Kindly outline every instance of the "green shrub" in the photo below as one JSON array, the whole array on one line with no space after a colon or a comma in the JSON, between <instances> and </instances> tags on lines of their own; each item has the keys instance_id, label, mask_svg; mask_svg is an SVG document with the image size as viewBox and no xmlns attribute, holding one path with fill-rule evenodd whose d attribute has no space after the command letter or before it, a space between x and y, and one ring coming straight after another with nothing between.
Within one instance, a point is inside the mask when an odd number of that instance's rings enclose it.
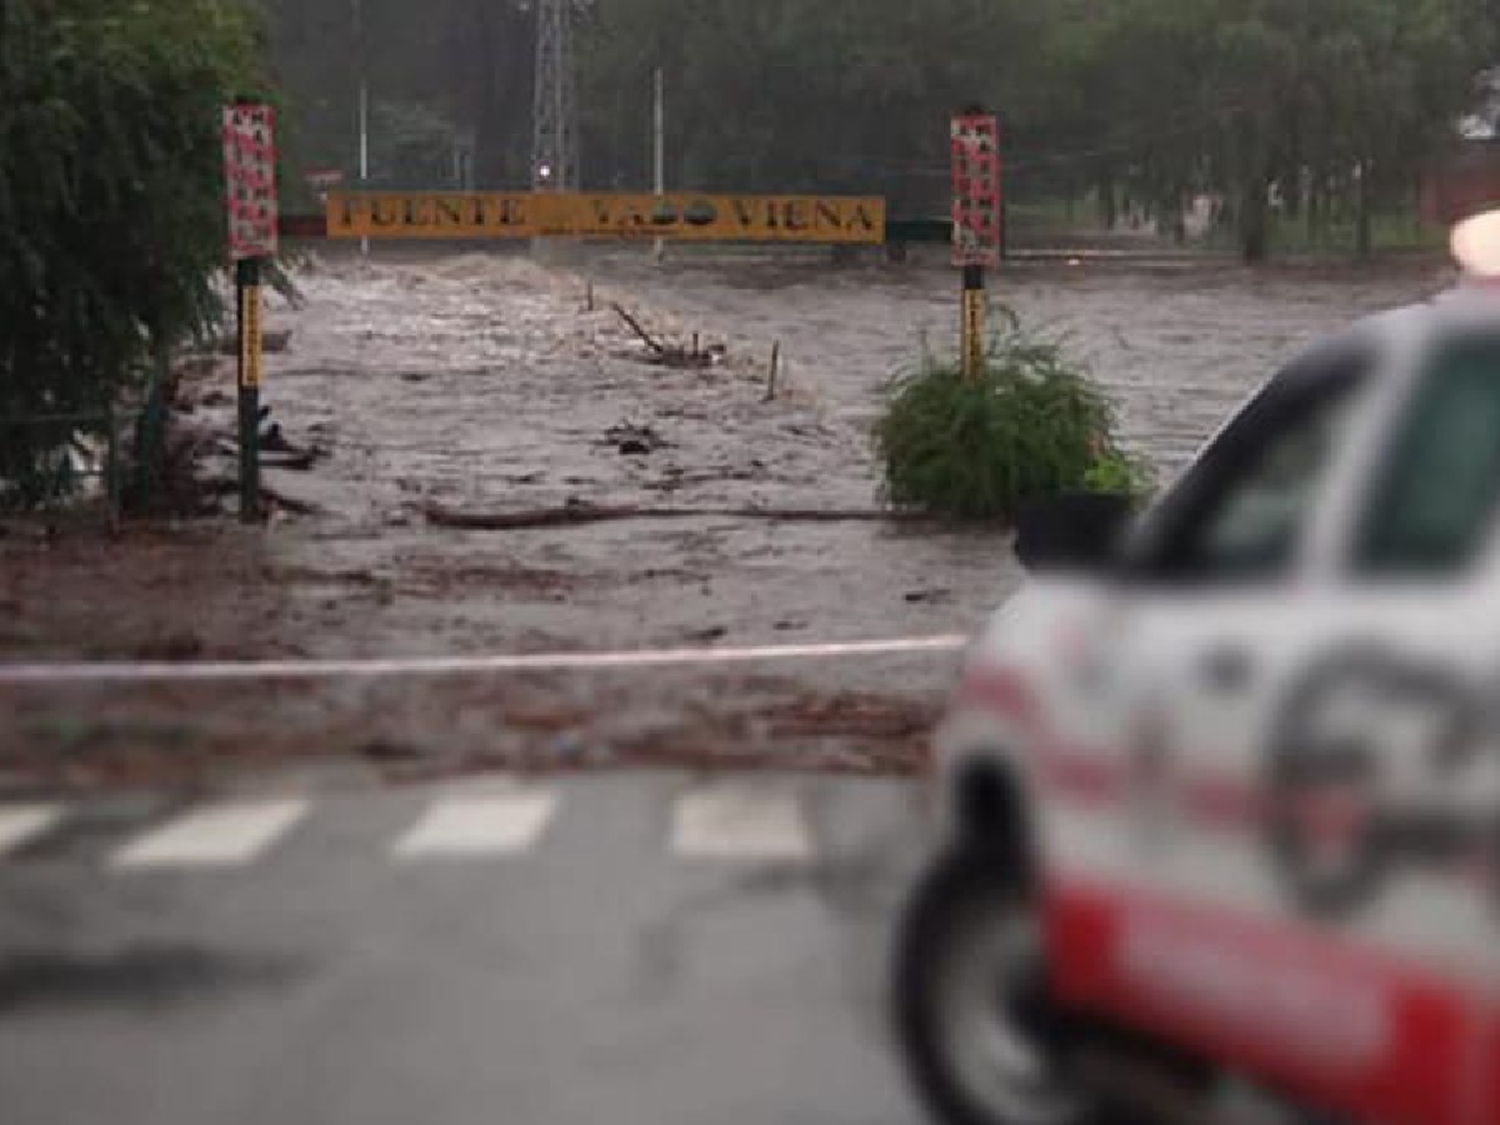
<instances>
[{"instance_id":1,"label":"green shrub","mask_svg":"<svg viewBox=\"0 0 1500 1125\"><path fill-rule=\"evenodd\" d=\"M0 2L0 418L13 421L41 415L105 415L143 381L152 349L204 331L222 312L214 283L226 261L221 111L234 95L260 89L260 45L256 7L244 0L7 0ZM104 426L10 426L0 433L0 502L13 489L23 504L68 481L55 472L61 448L79 432L102 438Z\"/></svg>"},{"instance_id":2,"label":"green shrub","mask_svg":"<svg viewBox=\"0 0 1500 1125\"><path fill-rule=\"evenodd\" d=\"M1084 487L1087 491L1127 495L1139 502L1145 499L1155 488L1155 474L1150 462L1109 445L1100 453L1084 478Z\"/></svg>"},{"instance_id":3,"label":"green shrub","mask_svg":"<svg viewBox=\"0 0 1500 1125\"><path fill-rule=\"evenodd\" d=\"M1009 520L1026 500L1061 491L1078 490L1121 492L1141 497L1151 486L1150 467L1121 451L1114 442L1112 412L1106 399L1062 353L1058 344L1031 337L1012 324L991 346L983 372L967 379L956 365L927 357L919 368L892 381L888 411L876 428L876 446L884 464L886 499L893 504L960 520Z\"/></svg>"}]
</instances>

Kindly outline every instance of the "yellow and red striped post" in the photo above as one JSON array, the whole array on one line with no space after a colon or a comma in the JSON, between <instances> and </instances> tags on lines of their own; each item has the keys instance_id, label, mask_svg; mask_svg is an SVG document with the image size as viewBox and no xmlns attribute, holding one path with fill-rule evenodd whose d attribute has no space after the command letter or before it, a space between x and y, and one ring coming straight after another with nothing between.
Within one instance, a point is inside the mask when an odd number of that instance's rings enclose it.
<instances>
[{"instance_id":1,"label":"yellow and red striped post","mask_svg":"<svg viewBox=\"0 0 1500 1125\"><path fill-rule=\"evenodd\" d=\"M962 309L961 358L964 375L975 379L983 369L985 354L986 269L999 265L1001 246L1001 172L998 118L975 108L953 118L951 128L953 196L953 264L962 270Z\"/></svg>"},{"instance_id":2,"label":"yellow and red striped post","mask_svg":"<svg viewBox=\"0 0 1500 1125\"><path fill-rule=\"evenodd\" d=\"M235 266L238 373L241 520L252 523L261 517L258 444L259 402L263 360L261 264L276 255L278 232L274 111L270 106L240 101L222 111L230 258Z\"/></svg>"}]
</instances>

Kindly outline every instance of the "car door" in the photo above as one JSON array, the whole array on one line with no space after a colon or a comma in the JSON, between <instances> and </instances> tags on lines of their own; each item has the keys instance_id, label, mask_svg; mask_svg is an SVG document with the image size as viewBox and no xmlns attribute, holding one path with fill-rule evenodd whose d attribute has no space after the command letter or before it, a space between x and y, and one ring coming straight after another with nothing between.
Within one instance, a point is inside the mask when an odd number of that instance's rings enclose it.
<instances>
[{"instance_id":1,"label":"car door","mask_svg":"<svg viewBox=\"0 0 1500 1125\"><path fill-rule=\"evenodd\" d=\"M1136 840L1127 879L1116 880L1112 993L1119 1012L1211 1055L1365 1120L1436 1125L1500 1120L1500 938L1493 892L1500 799L1492 687L1500 679L1495 554L1500 485L1500 333L1440 334L1373 378L1372 357L1350 354L1287 392L1277 409L1249 412L1226 431L1228 468L1214 472L1218 441L1206 456L1201 500L1173 496L1134 560L1128 645L1157 718L1137 752Z\"/></svg>"},{"instance_id":2,"label":"car door","mask_svg":"<svg viewBox=\"0 0 1500 1125\"><path fill-rule=\"evenodd\" d=\"M1391 1013L1392 1033L1382 1071L1402 1076L1407 1105L1384 1104L1391 1120L1478 1122L1500 1121L1500 916L1495 895L1500 839L1500 749L1494 700L1500 681L1500 584L1496 546L1500 496L1500 332L1489 325L1446 325L1429 343L1364 491L1351 509L1334 562L1339 590L1330 640L1315 656L1317 672L1342 659L1363 677L1338 752L1358 755L1356 808L1363 810L1364 863L1320 872L1308 862L1318 854L1300 829L1278 857L1286 915L1324 926L1335 924L1348 947L1373 953L1387 969L1369 986ZM1323 761L1329 742L1290 743L1301 757L1293 773L1304 793L1338 774L1338 760ZM1422 1027L1414 1028L1410 1011L1423 1009Z\"/></svg>"},{"instance_id":3,"label":"car door","mask_svg":"<svg viewBox=\"0 0 1500 1125\"><path fill-rule=\"evenodd\" d=\"M1491 809L1500 801L1497 755L1484 752L1487 701L1500 674L1500 647L1494 637L1500 601L1493 575L1483 565L1493 545L1500 494L1500 333L1487 329L1439 332L1420 355L1382 446L1332 543L1325 628L1298 677L1293 701L1332 714L1341 688L1347 696L1336 735L1272 745L1271 753L1296 751L1302 761L1272 762L1273 781L1291 778L1304 790L1341 773L1358 785L1358 804L1372 815L1373 851L1365 866L1381 869L1406 863L1450 833L1455 818ZM1315 915L1363 916L1379 897L1379 872L1335 871L1321 881L1309 870L1295 905ZM1304 841L1294 850L1305 864L1314 849ZM1388 832L1376 821L1391 820Z\"/></svg>"},{"instance_id":4,"label":"car door","mask_svg":"<svg viewBox=\"0 0 1500 1125\"><path fill-rule=\"evenodd\" d=\"M1267 989L1260 966L1276 957L1276 937L1264 927L1278 908L1277 889L1267 872L1261 835L1262 751L1269 736L1272 702L1326 629L1327 599L1309 574L1317 521L1346 478L1344 468L1378 413L1377 349L1361 336L1318 350L1283 370L1213 441L1186 476L1145 519L1131 547L1116 596L1121 608L1111 646L1115 663L1129 671L1132 722L1117 734L1126 744L1122 800L1094 808L1071 853L1082 858L1054 884L1052 941L1064 954L1058 985L1066 997L1248 1068L1270 1071L1304 1060L1357 1059L1376 1050L1384 1027L1357 985L1323 966L1292 959Z\"/></svg>"},{"instance_id":5,"label":"car door","mask_svg":"<svg viewBox=\"0 0 1500 1125\"><path fill-rule=\"evenodd\" d=\"M1326 625L1327 600L1309 578L1309 551L1319 511L1326 511L1338 461L1354 448L1348 437L1368 413L1374 352L1365 342L1346 341L1304 357L1279 374L1219 436L1145 527L1131 553L1123 600L1129 608L1122 644L1136 674L1138 723L1132 732L1138 835L1144 846L1181 854L1181 869L1149 865L1163 878L1190 889L1232 896L1243 884L1221 878L1233 851L1178 849L1185 842L1223 842L1223 834L1213 830L1252 814L1271 701Z\"/></svg>"}]
</instances>

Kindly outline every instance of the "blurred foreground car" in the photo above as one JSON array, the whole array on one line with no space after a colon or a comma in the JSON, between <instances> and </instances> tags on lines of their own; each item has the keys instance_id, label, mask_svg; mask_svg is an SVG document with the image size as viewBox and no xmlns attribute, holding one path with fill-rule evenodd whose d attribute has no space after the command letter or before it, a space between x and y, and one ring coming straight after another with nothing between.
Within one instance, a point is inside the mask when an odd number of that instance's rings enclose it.
<instances>
[{"instance_id":1,"label":"blurred foreground car","mask_svg":"<svg viewBox=\"0 0 1500 1125\"><path fill-rule=\"evenodd\" d=\"M1500 1122L1500 529L1500 286L1498 215L1488 215L1454 233L1467 281L1434 301L1369 319L1308 351L1275 376L1210 442L1180 479L1138 519L1112 497L1070 497L1040 506L1021 521L1016 550L1032 577L978 638L935 750L945 843L909 902L898 939L894 994L899 1035L915 1084L939 1120L956 1125L1078 1125L1164 1119L1169 1106L1191 1106L1236 1075L1293 1107L1393 1125L1479 1125Z\"/></svg>"}]
</instances>

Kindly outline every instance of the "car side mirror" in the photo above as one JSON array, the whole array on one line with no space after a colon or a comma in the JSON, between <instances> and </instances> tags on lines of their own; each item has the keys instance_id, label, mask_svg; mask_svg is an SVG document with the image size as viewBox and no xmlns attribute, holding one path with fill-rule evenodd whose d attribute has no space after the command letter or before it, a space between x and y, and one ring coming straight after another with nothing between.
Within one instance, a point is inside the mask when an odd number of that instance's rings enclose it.
<instances>
[{"instance_id":1,"label":"car side mirror","mask_svg":"<svg viewBox=\"0 0 1500 1125\"><path fill-rule=\"evenodd\" d=\"M1110 493L1070 493L1052 496L1023 505L1016 517L1014 553L1025 568L1038 572L1102 573L1115 563L1123 539L1136 511L1134 501L1129 495Z\"/></svg>"}]
</instances>

